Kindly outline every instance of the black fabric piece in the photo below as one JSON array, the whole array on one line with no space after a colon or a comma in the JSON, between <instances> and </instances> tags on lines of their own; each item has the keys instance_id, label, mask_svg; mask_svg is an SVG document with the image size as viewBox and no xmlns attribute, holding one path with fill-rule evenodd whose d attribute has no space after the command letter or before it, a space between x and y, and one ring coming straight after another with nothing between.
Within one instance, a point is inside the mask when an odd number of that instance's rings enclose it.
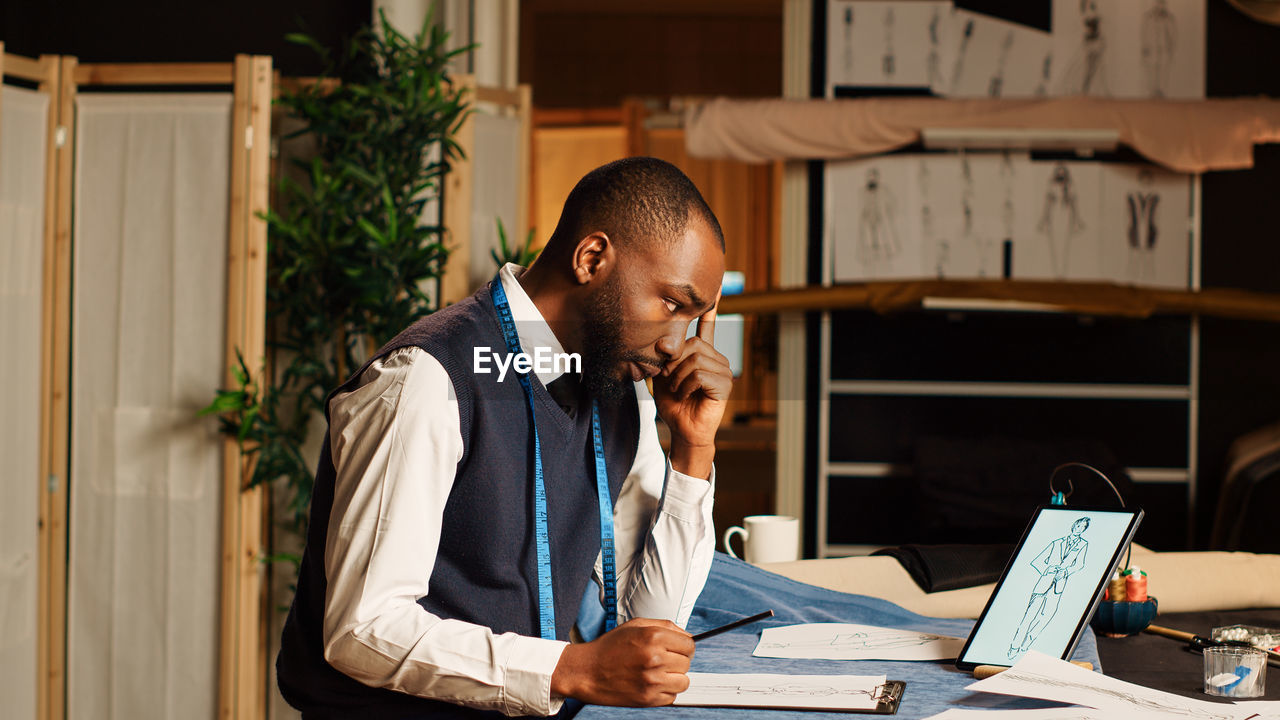
<instances>
[{"instance_id":1,"label":"black fabric piece","mask_svg":"<svg viewBox=\"0 0 1280 720\"><path fill-rule=\"evenodd\" d=\"M970 587L995 582L1001 574L1016 546L1012 544L970 545L911 545L879 549L871 554L894 557L926 593Z\"/></svg>"},{"instance_id":2,"label":"black fabric piece","mask_svg":"<svg viewBox=\"0 0 1280 720\"><path fill-rule=\"evenodd\" d=\"M1086 439L1038 440L999 436L973 438L925 436L916 441L913 474L917 484L913 510L911 540L921 544L991 544L1016 543L1037 506L1050 503L1049 480L1056 466L1070 462L1083 462L1098 469L1109 477L1128 504L1134 502L1134 486L1123 465L1102 442ZM1067 504L1119 507L1121 503L1103 479L1084 468L1074 467L1062 470L1054 482L1055 489L1068 492Z\"/></svg>"}]
</instances>

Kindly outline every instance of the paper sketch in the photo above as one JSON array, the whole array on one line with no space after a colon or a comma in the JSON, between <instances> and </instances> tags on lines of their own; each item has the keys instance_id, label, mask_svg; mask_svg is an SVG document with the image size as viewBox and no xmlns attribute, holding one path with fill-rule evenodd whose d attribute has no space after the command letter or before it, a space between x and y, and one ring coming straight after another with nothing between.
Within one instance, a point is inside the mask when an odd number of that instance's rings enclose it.
<instances>
[{"instance_id":1,"label":"paper sketch","mask_svg":"<svg viewBox=\"0 0 1280 720\"><path fill-rule=\"evenodd\" d=\"M937 72L939 46L946 38L946 19L949 14L950 2L931 0L906 3L881 0L827 0L827 97L833 97L835 86L858 87L931 87L931 74Z\"/></svg>"},{"instance_id":2,"label":"paper sketch","mask_svg":"<svg viewBox=\"0 0 1280 720\"><path fill-rule=\"evenodd\" d=\"M1188 698L1121 681L1080 667L1035 651L1030 651L1009 670L965 687L969 690L1071 703L1108 711L1123 712L1132 715L1140 713L1157 713L1196 720L1242 720L1254 714L1249 710L1226 704L1220 704Z\"/></svg>"},{"instance_id":3,"label":"paper sketch","mask_svg":"<svg viewBox=\"0 0 1280 720\"><path fill-rule=\"evenodd\" d=\"M1030 97L1044 89L1043 71L1053 51L1053 40L1051 34L1018 24L961 9L954 9L949 12L951 33L943 37L940 44L941 65L948 69L945 78L936 78L930 83L934 94L956 97Z\"/></svg>"},{"instance_id":4,"label":"paper sketch","mask_svg":"<svg viewBox=\"0 0 1280 720\"><path fill-rule=\"evenodd\" d=\"M1078 34L1077 43L1068 55L1062 56L1065 62L1063 79L1058 94L1067 95L1110 95L1108 71L1108 36L1110 24L1104 22L1104 17L1099 7L1099 0L1079 0L1079 17L1075 29ZM1071 30L1064 28L1063 35L1069 35Z\"/></svg>"},{"instance_id":5,"label":"paper sketch","mask_svg":"<svg viewBox=\"0 0 1280 720\"><path fill-rule=\"evenodd\" d=\"M1146 94L1150 97L1165 97L1170 86L1170 72L1177 43L1177 21L1168 6L1167 0L1155 0L1143 16L1141 30L1141 53L1146 83Z\"/></svg>"},{"instance_id":6,"label":"paper sketch","mask_svg":"<svg viewBox=\"0 0 1280 720\"><path fill-rule=\"evenodd\" d=\"M755 657L810 659L859 660L872 659L881 660L930 661L956 658L966 639L900 629L841 623L809 623L764 629L753 653Z\"/></svg>"},{"instance_id":7,"label":"paper sketch","mask_svg":"<svg viewBox=\"0 0 1280 720\"><path fill-rule=\"evenodd\" d=\"M856 281L897 277L919 277L922 272L922 250L918 227L914 170L918 167L910 156L893 156L862 160L827 163L825 189L825 231L832 247L833 279L840 281Z\"/></svg>"},{"instance_id":8,"label":"paper sketch","mask_svg":"<svg viewBox=\"0 0 1280 720\"><path fill-rule=\"evenodd\" d=\"M1043 629L1051 622L1056 614L1071 576L1085 567L1088 541L1082 536L1091 522L1089 516L1081 516L1072 524L1069 534L1051 541L1030 563L1039 576L1032 588L1021 620L1012 637L1007 654L1008 660L1013 660L1030 649Z\"/></svg>"},{"instance_id":9,"label":"paper sketch","mask_svg":"<svg viewBox=\"0 0 1280 720\"><path fill-rule=\"evenodd\" d=\"M931 198L932 194L930 164L926 157L921 157L918 164L917 179L919 197L921 238L929 258L932 258L931 267L925 268L938 278L944 278L948 275L950 256L949 242L945 236L939 234Z\"/></svg>"},{"instance_id":10,"label":"paper sketch","mask_svg":"<svg viewBox=\"0 0 1280 720\"><path fill-rule=\"evenodd\" d=\"M886 682L886 676L747 674L729 674L689 672L690 687L676 697L674 704L681 706L808 708L842 710L870 710L878 706L880 689Z\"/></svg>"},{"instance_id":11,"label":"paper sketch","mask_svg":"<svg viewBox=\"0 0 1280 720\"><path fill-rule=\"evenodd\" d=\"M1045 192L1037 230L1047 240L1052 271L1057 279L1067 278L1072 240L1086 228L1080 212L1078 192L1073 182L1071 171L1065 163L1058 163L1049 179Z\"/></svg>"},{"instance_id":12,"label":"paper sketch","mask_svg":"<svg viewBox=\"0 0 1280 720\"><path fill-rule=\"evenodd\" d=\"M1053 3L1053 25L1054 79L1050 86L1054 94L1065 95L1081 94L1130 98L1165 98L1196 99L1205 97L1205 36L1206 0L1064 0Z\"/></svg>"},{"instance_id":13,"label":"paper sketch","mask_svg":"<svg viewBox=\"0 0 1280 720\"><path fill-rule=\"evenodd\" d=\"M1109 164L1101 168L1100 261L1100 278L1128 284L1184 289L1189 286L1190 224L1189 220L1191 179L1189 175L1169 172L1152 165L1136 164Z\"/></svg>"}]
</instances>

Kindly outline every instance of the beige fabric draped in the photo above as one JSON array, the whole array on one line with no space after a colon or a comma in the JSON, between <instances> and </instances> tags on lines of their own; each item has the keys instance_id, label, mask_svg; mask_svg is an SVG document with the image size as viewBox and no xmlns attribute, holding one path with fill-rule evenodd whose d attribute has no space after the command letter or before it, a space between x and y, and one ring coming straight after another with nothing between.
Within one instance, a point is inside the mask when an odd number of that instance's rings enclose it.
<instances>
[{"instance_id":1,"label":"beige fabric draped","mask_svg":"<svg viewBox=\"0 0 1280 720\"><path fill-rule=\"evenodd\" d=\"M1254 144L1280 142L1280 101L1264 99L1222 99L1191 101L1129 100L1073 97L1029 100L986 99L956 100L933 98L878 98L835 100L745 100L715 99L688 109L684 120L688 153L700 157L756 162L795 159L838 159L887 152L915 143L924 128L1049 129L1115 129L1121 142L1157 164L1179 172L1194 173L1252 167Z\"/></svg>"},{"instance_id":2,"label":"beige fabric draped","mask_svg":"<svg viewBox=\"0 0 1280 720\"><path fill-rule=\"evenodd\" d=\"M74 720L214 718L216 714L218 639L219 521L222 442L213 419L196 416L223 381L232 97L228 94L81 95L77 101L73 322L68 640L68 717Z\"/></svg>"},{"instance_id":3,"label":"beige fabric draped","mask_svg":"<svg viewBox=\"0 0 1280 720\"><path fill-rule=\"evenodd\" d=\"M43 225L46 134L49 97L35 91L5 86L2 90L0 130L0 336L6 351L0 357L0 374L8 380L0 419L0 515L0 693L5 717L17 720L36 717L37 677L37 611L39 490L42 482L39 469Z\"/></svg>"}]
</instances>

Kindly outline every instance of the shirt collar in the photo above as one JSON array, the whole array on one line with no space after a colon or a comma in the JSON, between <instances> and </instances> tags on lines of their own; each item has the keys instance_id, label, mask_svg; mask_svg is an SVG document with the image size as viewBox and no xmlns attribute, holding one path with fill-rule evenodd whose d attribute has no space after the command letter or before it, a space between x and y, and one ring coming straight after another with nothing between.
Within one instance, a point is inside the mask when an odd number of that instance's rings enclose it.
<instances>
[{"instance_id":1,"label":"shirt collar","mask_svg":"<svg viewBox=\"0 0 1280 720\"><path fill-rule=\"evenodd\" d=\"M523 289L517 277L526 269L514 263L508 263L500 269L499 277L508 300L521 348L526 353L532 355L538 347L545 348L552 354L565 353L562 345L534 303ZM564 374L555 368L556 363L549 363L551 369L547 372L534 372L545 387Z\"/></svg>"}]
</instances>

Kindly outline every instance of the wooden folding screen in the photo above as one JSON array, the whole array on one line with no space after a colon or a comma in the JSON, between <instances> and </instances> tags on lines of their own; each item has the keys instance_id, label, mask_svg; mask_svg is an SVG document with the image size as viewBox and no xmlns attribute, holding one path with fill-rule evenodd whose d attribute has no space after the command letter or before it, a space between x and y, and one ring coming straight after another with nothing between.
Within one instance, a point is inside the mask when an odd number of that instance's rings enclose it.
<instances>
[{"instance_id":1,"label":"wooden folding screen","mask_svg":"<svg viewBox=\"0 0 1280 720\"><path fill-rule=\"evenodd\" d=\"M75 57L43 56L38 60L3 54L0 66L4 75L50 95L44 189L40 370L39 475L38 532L37 629L35 718L57 720L67 716L68 525L70 452L71 361L73 182L76 131L75 106L77 91L103 85L113 89L218 87L232 89L229 214L226 275L225 386L235 383L230 371L238 349L250 363L257 363L264 355L266 225L260 216L267 208L272 71L270 57L238 56L234 63L108 65L79 63ZM222 451L218 686L217 717L265 717L267 668L262 555L264 499L261 489L244 489L252 470L233 441L225 440Z\"/></svg>"}]
</instances>

